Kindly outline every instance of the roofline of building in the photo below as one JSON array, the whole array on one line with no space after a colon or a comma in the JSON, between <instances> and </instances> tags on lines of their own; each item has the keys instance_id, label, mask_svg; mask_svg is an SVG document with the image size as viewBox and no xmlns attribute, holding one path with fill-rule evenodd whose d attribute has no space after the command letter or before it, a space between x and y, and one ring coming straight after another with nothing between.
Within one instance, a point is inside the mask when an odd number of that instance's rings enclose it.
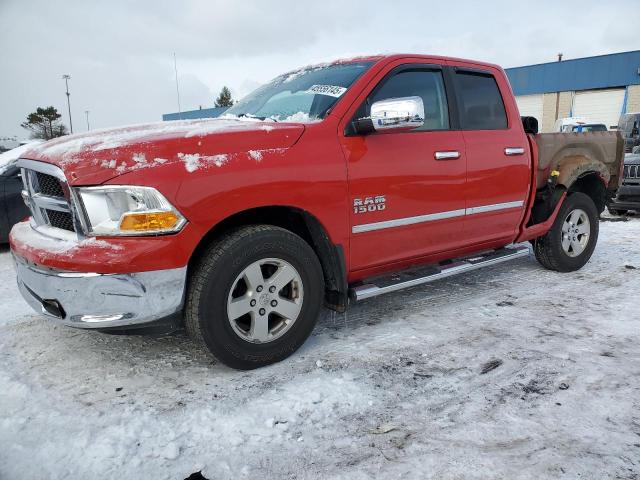
<instances>
[{"instance_id":1,"label":"roofline of building","mask_svg":"<svg viewBox=\"0 0 640 480\"><path fill-rule=\"evenodd\" d=\"M514 67L505 67L505 70L512 70L552 64L573 62L603 57L614 56L632 53L640 52L640 50L628 50L630 51L617 52L613 53L581 57L558 61L543 62L534 64L523 65Z\"/></svg>"}]
</instances>

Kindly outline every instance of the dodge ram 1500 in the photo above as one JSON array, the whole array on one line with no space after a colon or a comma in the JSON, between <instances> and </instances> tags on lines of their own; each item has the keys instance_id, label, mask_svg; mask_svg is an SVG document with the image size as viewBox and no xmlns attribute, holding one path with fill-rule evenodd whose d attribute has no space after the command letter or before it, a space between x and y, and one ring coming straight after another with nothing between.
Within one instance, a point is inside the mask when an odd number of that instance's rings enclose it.
<instances>
[{"instance_id":1,"label":"dodge ram 1500","mask_svg":"<svg viewBox=\"0 0 640 480\"><path fill-rule=\"evenodd\" d=\"M231 107L223 118L161 123L90 132L53 140L26 152L19 161L30 218L14 227L10 239L21 294L36 310L68 326L104 330L183 328L225 364L245 370L281 360L299 348L311 333L322 305L343 312L349 303L526 255L531 247L543 267L562 272L578 270L590 259L597 241L599 216L620 182L624 140L615 132L537 134L536 119L520 116L505 73L500 67L475 61L412 54L364 57L307 67L278 77Z\"/></svg>"}]
</instances>

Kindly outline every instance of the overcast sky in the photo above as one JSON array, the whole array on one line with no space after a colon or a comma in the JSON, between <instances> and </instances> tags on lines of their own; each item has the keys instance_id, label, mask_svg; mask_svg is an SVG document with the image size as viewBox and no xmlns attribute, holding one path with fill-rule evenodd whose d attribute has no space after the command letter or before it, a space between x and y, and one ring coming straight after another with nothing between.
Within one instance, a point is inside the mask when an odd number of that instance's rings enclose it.
<instances>
[{"instance_id":1,"label":"overcast sky","mask_svg":"<svg viewBox=\"0 0 640 480\"><path fill-rule=\"evenodd\" d=\"M638 0L560 2L492 1L411 1L197 0L189 1L161 0L129 2L113 0L98 2L83 0L0 0L0 44L2 48L0 86L0 137L15 135L25 137L27 132L18 126L36 106L55 105L68 123L62 74L70 73L71 106L75 132L87 130L84 111L89 109L92 128L161 120L161 114L178 110L172 52L176 52L182 110L211 106L222 85L228 85L237 98L280 73L306 64L359 54L389 52L426 53L464 57L494 62L506 67L553 61L561 51L566 59L640 49L640 11Z\"/></svg>"}]
</instances>

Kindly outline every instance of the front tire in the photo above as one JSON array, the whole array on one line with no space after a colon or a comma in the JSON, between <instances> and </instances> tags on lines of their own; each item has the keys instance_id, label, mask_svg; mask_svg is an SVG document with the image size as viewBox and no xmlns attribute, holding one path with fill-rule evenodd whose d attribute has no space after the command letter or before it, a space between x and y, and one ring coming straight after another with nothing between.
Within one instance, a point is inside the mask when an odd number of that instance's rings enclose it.
<instances>
[{"instance_id":1,"label":"front tire","mask_svg":"<svg viewBox=\"0 0 640 480\"><path fill-rule=\"evenodd\" d=\"M269 225L247 226L230 232L208 247L191 274L185 309L185 326L188 334L207 348L221 362L233 368L246 370L261 367L284 359L297 350L309 336L315 325L322 303L324 284L322 269L315 253L303 239L287 230Z\"/></svg>"},{"instance_id":2,"label":"front tire","mask_svg":"<svg viewBox=\"0 0 640 480\"><path fill-rule=\"evenodd\" d=\"M598 211L592 199L586 194L578 192L569 195L564 202L553 225L547 234L537 239L534 245L534 253L540 264L547 269L562 272L569 272L578 270L586 264L592 255L596 245L599 232L599 216Z\"/></svg>"}]
</instances>

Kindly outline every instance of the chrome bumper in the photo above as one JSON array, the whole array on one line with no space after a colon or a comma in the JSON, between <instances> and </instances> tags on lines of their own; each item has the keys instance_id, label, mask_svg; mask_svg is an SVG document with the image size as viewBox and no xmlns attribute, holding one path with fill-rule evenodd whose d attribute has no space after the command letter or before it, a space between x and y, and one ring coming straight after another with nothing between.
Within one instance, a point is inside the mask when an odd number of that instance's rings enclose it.
<instances>
[{"instance_id":1,"label":"chrome bumper","mask_svg":"<svg viewBox=\"0 0 640 480\"><path fill-rule=\"evenodd\" d=\"M54 319L64 325L81 328L99 328L126 327L149 323L170 316L182 310L186 281L186 266L182 268L126 274L105 274L70 272L48 269L29 264L23 259L14 255L19 289L23 297L36 311Z\"/></svg>"}]
</instances>

